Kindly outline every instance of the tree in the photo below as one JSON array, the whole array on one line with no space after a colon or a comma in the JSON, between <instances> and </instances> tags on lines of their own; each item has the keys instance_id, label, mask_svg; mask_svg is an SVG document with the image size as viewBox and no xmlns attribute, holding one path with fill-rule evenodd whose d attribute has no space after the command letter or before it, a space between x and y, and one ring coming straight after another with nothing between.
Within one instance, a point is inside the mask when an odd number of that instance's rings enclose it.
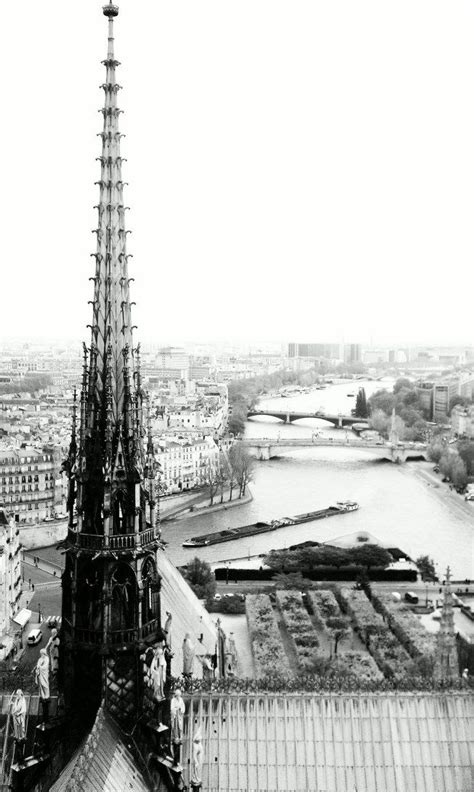
<instances>
[{"instance_id":1,"label":"tree","mask_svg":"<svg viewBox=\"0 0 474 792\"><path fill-rule=\"evenodd\" d=\"M368 569L373 566L385 568L391 563L393 559L390 553L384 548L374 544L366 543L367 544L362 544L352 549L351 554L354 563L364 566Z\"/></svg>"},{"instance_id":2,"label":"tree","mask_svg":"<svg viewBox=\"0 0 474 792\"><path fill-rule=\"evenodd\" d=\"M236 436L240 435L244 433L245 429L246 414L243 413L242 410L235 407L232 412L229 418L227 428L228 432L233 434Z\"/></svg>"},{"instance_id":3,"label":"tree","mask_svg":"<svg viewBox=\"0 0 474 792\"><path fill-rule=\"evenodd\" d=\"M205 483L208 487L210 502L210 506L214 506L214 498L217 493L219 486L219 479L217 471L217 466L213 465L209 462L206 470L205 477Z\"/></svg>"},{"instance_id":4,"label":"tree","mask_svg":"<svg viewBox=\"0 0 474 792\"><path fill-rule=\"evenodd\" d=\"M436 575L434 561L427 555L423 555L418 557L415 561L415 563L419 570L423 581L436 581Z\"/></svg>"},{"instance_id":5,"label":"tree","mask_svg":"<svg viewBox=\"0 0 474 792\"><path fill-rule=\"evenodd\" d=\"M184 577L198 598L208 601L212 600L216 592L216 582L214 573L207 562L196 557L187 564L184 573Z\"/></svg>"},{"instance_id":6,"label":"tree","mask_svg":"<svg viewBox=\"0 0 474 792\"><path fill-rule=\"evenodd\" d=\"M456 488L463 489L466 487L468 478L467 473L466 466L464 462L458 454L453 460L451 468L451 473L450 477L453 484Z\"/></svg>"},{"instance_id":7,"label":"tree","mask_svg":"<svg viewBox=\"0 0 474 792\"><path fill-rule=\"evenodd\" d=\"M459 441L457 445L459 455L463 461L466 467L467 475L474 475L474 443L470 441Z\"/></svg>"},{"instance_id":8,"label":"tree","mask_svg":"<svg viewBox=\"0 0 474 792\"><path fill-rule=\"evenodd\" d=\"M220 493L220 503L223 504L224 494L224 489L230 478L230 468L227 457L224 451L220 450L215 473L216 479L217 489Z\"/></svg>"},{"instance_id":9,"label":"tree","mask_svg":"<svg viewBox=\"0 0 474 792\"><path fill-rule=\"evenodd\" d=\"M370 414L372 414L377 410L382 410L385 414L387 416L391 415L395 402L394 396L385 389L383 389L376 392L369 398L368 403Z\"/></svg>"},{"instance_id":10,"label":"tree","mask_svg":"<svg viewBox=\"0 0 474 792\"><path fill-rule=\"evenodd\" d=\"M359 574L356 579L356 584L355 588L359 590L363 590L366 594L369 600L372 596L370 584L370 580L366 571L367 570L362 570Z\"/></svg>"},{"instance_id":11,"label":"tree","mask_svg":"<svg viewBox=\"0 0 474 792\"><path fill-rule=\"evenodd\" d=\"M239 488L239 498L245 495L247 484L253 479L254 459L243 445L237 442L230 449L229 457L233 472L233 476Z\"/></svg>"},{"instance_id":12,"label":"tree","mask_svg":"<svg viewBox=\"0 0 474 792\"><path fill-rule=\"evenodd\" d=\"M368 408L365 389L360 387L356 399L355 416L363 418L367 418L369 413Z\"/></svg>"},{"instance_id":13,"label":"tree","mask_svg":"<svg viewBox=\"0 0 474 792\"><path fill-rule=\"evenodd\" d=\"M384 437L388 437L388 434L390 430L390 419L381 409L377 409L370 413L370 418L369 423L370 427L378 432Z\"/></svg>"},{"instance_id":14,"label":"tree","mask_svg":"<svg viewBox=\"0 0 474 792\"><path fill-rule=\"evenodd\" d=\"M444 445L439 442L434 441L429 444L427 451L429 459L438 464L445 449Z\"/></svg>"},{"instance_id":15,"label":"tree","mask_svg":"<svg viewBox=\"0 0 474 792\"><path fill-rule=\"evenodd\" d=\"M410 381L406 378L398 378L393 388L393 393L395 394L399 393L400 390L405 389L410 389L413 387Z\"/></svg>"},{"instance_id":16,"label":"tree","mask_svg":"<svg viewBox=\"0 0 474 792\"><path fill-rule=\"evenodd\" d=\"M334 643L334 656L337 656L338 645L342 641L349 635L350 631L347 619L344 617L334 616L326 619L326 626L331 639Z\"/></svg>"},{"instance_id":17,"label":"tree","mask_svg":"<svg viewBox=\"0 0 474 792\"><path fill-rule=\"evenodd\" d=\"M459 395L454 395L449 402L448 410L448 414L450 414L453 408L458 405L465 407L466 406L472 404L472 400L466 397Z\"/></svg>"}]
</instances>

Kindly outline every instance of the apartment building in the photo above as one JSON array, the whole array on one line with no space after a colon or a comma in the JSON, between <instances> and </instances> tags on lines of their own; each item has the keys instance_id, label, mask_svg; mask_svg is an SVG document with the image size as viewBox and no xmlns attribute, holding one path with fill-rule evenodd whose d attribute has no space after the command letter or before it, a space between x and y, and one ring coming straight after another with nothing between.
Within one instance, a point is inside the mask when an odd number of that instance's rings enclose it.
<instances>
[{"instance_id":1,"label":"apartment building","mask_svg":"<svg viewBox=\"0 0 474 792\"><path fill-rule=\"evenodd\" d=\"M20 523L35 523L54 516L55 508L55 493L58 462L52 451L43 451L28 447L17 449L9 449L0 451L0 507L7 512L13 512Z\"/></svg>"},{"instance_id":2,"label":"apartment building","mask_svg":"<svg viewBox=\"0 0 474 792\"><path fill-rule=\"evenodd\" d=\"M21 548L18 523L12 517L8 517L4 509L0 509L0 635L4 635L9 629L11 620L19 610L20 597L22 589Z\"/></svg>"},{"instance_id":3,"label":"apartment building","mask_svg":"<svg viewBox=\"0 0 474 792\"><path fill-rule=\"evenodd\" d=\"M165 495L184 491L205 484L210 470L216 466L219 454L219 448L211 436L195 438L178 436L174 437L165 436L157 439L155 447L155 458L160 466L160 484Z\"/></svg>"}]
</instances>

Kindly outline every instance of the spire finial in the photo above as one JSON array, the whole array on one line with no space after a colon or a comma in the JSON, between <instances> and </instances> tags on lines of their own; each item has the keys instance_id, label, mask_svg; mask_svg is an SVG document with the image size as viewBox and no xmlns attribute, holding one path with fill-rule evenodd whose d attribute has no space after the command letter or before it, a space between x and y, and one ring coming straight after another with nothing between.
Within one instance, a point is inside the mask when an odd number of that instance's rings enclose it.
<instances>
[{"instance_id":1,"label":"spire finial","mask_svg":"<svg viewBox=\"0 0 474 792\"><path fill-rule=\"evenodd\" d=\"M109 60L114 58L114 46L113 23L113 19L118 16L119 10L118 6L111 2L107 5L103 6L103 13L108 19L108 52L107 56Z\"/></svg>"},{"instance_id":2,"label":"spire finial","mask_svg":"<svg viewBox=\"0 0 474 792\"><path fill-rule=\"evenodd\" d=\"M118 6L114 4L109 0L109 2L107 5L103 6L103 14L108 17L111 18L118 16L119 11L119 7Z\"/></svg>"}]
</instances>

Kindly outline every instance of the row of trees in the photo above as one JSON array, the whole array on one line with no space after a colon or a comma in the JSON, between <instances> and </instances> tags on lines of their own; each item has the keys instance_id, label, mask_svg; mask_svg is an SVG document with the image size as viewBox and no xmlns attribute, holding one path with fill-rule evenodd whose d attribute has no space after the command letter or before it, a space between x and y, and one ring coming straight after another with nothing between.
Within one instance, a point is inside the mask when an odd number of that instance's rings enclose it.
<instances>
[{"instance_id":1,"label":"row of trees","mask_svg":"<svg viewBox=\"0 0 474 792\"><path fill-rule=\"evenodd\" d=\"M338 568L342 566L359 565L367 568L374 567L384 568L393 560L391 554L383 548L373 544L368 543L348 549L325 545L301 548L294 550L274 550L264 557L264 563L277 573L295 573L308 574L317 566L330 566Z\"/></svg>"},{"instance_id":2,"label":"row of trees","mask_svg":"<svg viewBox=\"0 0 474 792\"><path fill-rule=\"evenodd\" d=\"M44 390L52 384L51 376L46 375L40 376L28 377L14 383L0 383L0 394L29 393L35 395Z\"/></svg>"},{"instance_id":3,"label":"row of trees","mask_svg":"<svg viewBox=\"0 0 474 792\"><path fill-rule=\"evenodd\" d=\"M474 442L467 440L461 440L455 445L448 445L439 438L434 438L428 447L429 459L437 464L443 477L451 481L456 488L462 489L467 485L469 477L474 476Z\"/></svg>"},{"instance_id":4,"label":"row of trees","mask_svg":"<svg viewBox=\"0 0 474 792\"><path fill-rule=\"evenodd\" d=\"M238 491L238 498L242 498L246 494L247 486L253 478L254 460L246 448L237 440L230 448L228 452L221 450L216 465L208 467L206 479L206 484L209 491L210 505L214 505L214 498L220 494L220 503L223 503L225 490L229 489L229 502L233 499L234 492Z\"/></svg>"}]
</instances>

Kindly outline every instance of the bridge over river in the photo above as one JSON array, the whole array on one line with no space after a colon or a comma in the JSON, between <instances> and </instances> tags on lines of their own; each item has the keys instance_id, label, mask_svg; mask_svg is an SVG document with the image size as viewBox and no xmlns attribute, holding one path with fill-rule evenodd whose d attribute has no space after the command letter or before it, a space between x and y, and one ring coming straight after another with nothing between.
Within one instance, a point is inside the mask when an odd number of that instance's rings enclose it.
<instances>
[{"instance_id":1,"label":"bridge over river","mask_svg":"<svg viewBox=\"0 0 474 792\"><path fill-rule=\"evenodd\" d=\"M327 421L340 428L345 427L350 427L357 423L364 423L364 419L352 415L334 414L330 414L323 411L309 412L311 411L277 410L265 410L256 409L247 411L247 418L274 417L286 423L290 423L294 421L302 419L315 418L321 419Z\"/></svg>"},{"instance_id":2,"label":"bridge over river","mask_svg":"<svg viewBox=\"0 0 474 792\"><path fill-rule=\"evenodd\" d=\"M260 460L266 460L280 455L295 448L314 447L332 448L359 449L376 457L386 459L395 463L401 463L411 458L422 458L427 459L427 444L418 443L414 444L398 442L399 443L360 440L356 439L322 438L300 438L279 440L267 438L247 438L240 441L242 445L255 452L255 456Z\"/></svg>"}]
</instances>

